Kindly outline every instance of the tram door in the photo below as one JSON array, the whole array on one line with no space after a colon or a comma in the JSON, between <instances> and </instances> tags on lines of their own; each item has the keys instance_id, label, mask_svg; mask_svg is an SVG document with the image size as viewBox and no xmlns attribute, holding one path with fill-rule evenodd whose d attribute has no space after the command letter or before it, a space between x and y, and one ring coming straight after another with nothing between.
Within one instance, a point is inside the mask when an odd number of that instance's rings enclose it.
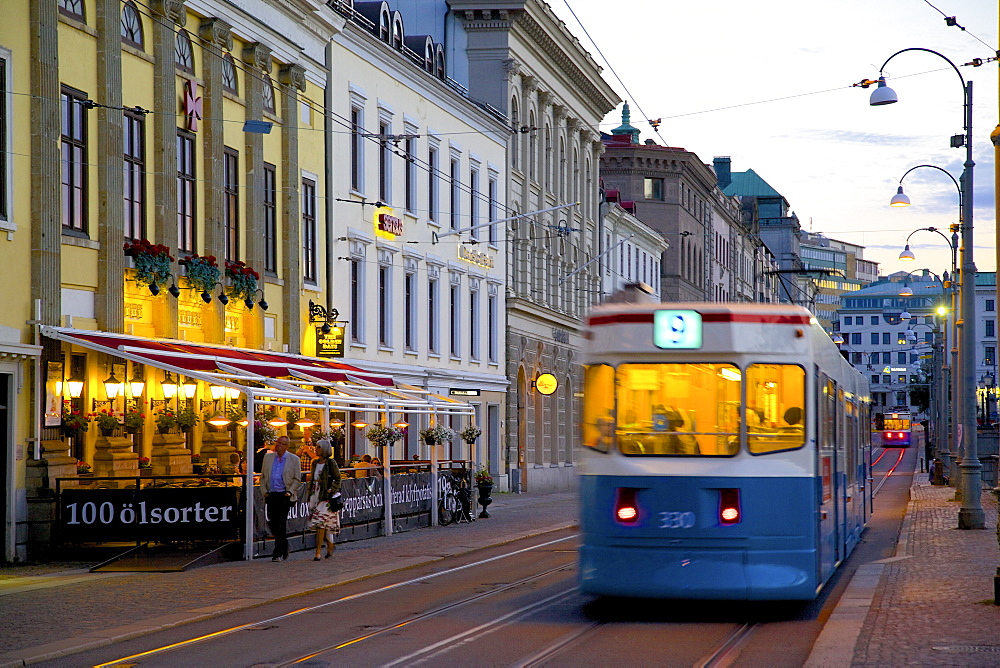
<instances>
[{"instance_id":1,"label":"tram door","mask_svg":"<svg viewBox=\"0 0 1000 668\"><path fill-rule=\"evenodd\" d=\"M818 507L819 511L818 528L820 579L825 582L836 566L838 557L838 525L836 439L836 417L837 407L835 385L826 375L817 369L816 373L817 385L816 389L817 405L816 431L817 437L817 476L819 491Z\"/></svg>"}]
</instances>

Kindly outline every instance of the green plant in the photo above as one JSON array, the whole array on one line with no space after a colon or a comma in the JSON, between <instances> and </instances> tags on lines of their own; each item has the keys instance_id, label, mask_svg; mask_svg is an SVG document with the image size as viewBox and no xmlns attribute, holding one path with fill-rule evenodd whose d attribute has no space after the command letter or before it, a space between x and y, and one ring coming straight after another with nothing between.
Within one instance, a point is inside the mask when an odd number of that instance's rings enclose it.
<instances>
[{"instance_id":1,"label":"green plant","mask_svg":"<svg viewBox=\"0 0 1000 668\"><path fill-rule=\"evenodd\" d=\"M192 464L198 464L200 465L205 463L203 457L199 454L191 454L191 460Z\"/></svg>"},{"instance_id":2,"label":"green plant","mask_svg":"<svg viewBox=\"0 0 1000 668\"><path fill-rule=\"evenodd\" d=\"M433 425L433 426L420 430L419 435L425 442L438 444L450 441L454 438L455 432L450 428L439 425Z\"/></svg>"},{"instance_id":3,"label":"green plant","mask_svg":"<svg viewBox=\"0 0 1000 668\"><path fill-rule=\"evenodd\" d=\"M155 420L158 430L162 433L167 433L178 425L177 417L175 413L168 409L163 409L156 415Z\"/></svg>"},{"instance_id":4,"label":"green plant","mask_svg":"<svg viewBox=\"0 0 1000 668\"><path fill-rule=\"evenodd\" d=\"M141 411L133 409L133 410L126 411L123 418L125 427L131 429L139 429L144 425L145 417L144 413Z\"/></svg>"},{"instance_id":5,"label":"green plant","mask_svg":"<svg viewBox=\"0 0 1000 668\"><path fill-rule=\"evenodd\" d=\"M460 438L467 443L474 443L477 438L481 435L482 431L479 427L471 423L469 426L462 430L459 434Z\"/></svg>"},{"instance_id":6,"label":"green plant","mask_svg":"<svg viewBox=\"0 0 1000 668\"><path fill-rule=\"evenodd\" d=\"M160 288L172 278L171 263L174 259L170 254L168 247L160 244L155 245L145 239L128 241L124 246L124 255L133 258L135 269L135 282L141 286L150 286L154 295L158 293Z\"/></svg>"},{"instance_id":7,"label":"green plant","mask_svg":"<svg viewBox=\"0 0 1000 668\"><path fill-rule=\"evenodd\" d=\"M258 273L242 261L238 260L233 262L227 261L225 265L225 274L230 282L229 297L239 299L249 303L248 308L252 308L254 298L260 277Z\"/></svg>"},{"instance_id":8,"label":"green plant","mask_svg":"<svg viewBox=\"0 0 1000 668\"><path fill-rule=\"evenodd\" d=\"M259 447L268 442L274 441L277 437L277 429L264 420L256 419L254 422L254 434L255 446Z\"/></svg>"},{"instance_id":9,"label":"green plant","mask_svg":"<svg viewBox=\"0 0 1000 668\"><path fill-rule=\"evenodd\" d=\"M197 254L192 254L178 261L179 265L186 267L186 276L193 287L203 293L209 293L219 282L221 275L215 256L201 256Z\"/></svg>"},{"instance_id":10,"label":"green plant","mask_svg":"<svg viewBox=\"0 0 1000 668\"><path fill-rule=\"evenodd\" d=\"M115 430L119 425L118 419L114 412L103 408L101 411L89 414L88 418L94 421L98 427L102 432Z\"/></svg>"},{"instance_id":11,"label":"green plant","mask_svg":"<svg viewBox=\"0 0 1000 668\"><path fill-rule=\"evenodd\" d=\"M403 429L391 425L375 424L369 427L365 435L373 444L381 446L387 446L401 439L405 434Z\"/></svg>"},{"instance_id":12,"label":"green plant","mask_svg":"<svg viewBox=\"0 0 1000 668\"><path fill-rule=\"evenodd\" d=\"M478 485L483 484L493 484L493 479L488 469L488 465L482 465L476 469L474 476L475 483Z\"/></svg>"},{"instance_id":13,"label":"green plant","mask_svg":"<svg viewBox=\"0 0 1000 668\"><path fill-rule=\"evenodd\" d=\"M77 473L82 474L91 473L91 466L89 463L79 460L77 463Z\"/></svg>"},{"instance_id":14,"label":"green plant","mask_svg":"<svg viewBox=\"0 0 1000 668\"><path fill-rule=\"evenodd\" d=\"M328 439L333 443L338 443L344 441L346 432L345 431L345 427L342 425L325 431L318 427L313 429L311 433L311 438L314 443L319 440L324 438Z\"/></svg>"},{"instance_id":15,"label":"green plant","mask_svg":"<svg viewBox=\"0 0 1000 668\"><path fill-rule=\"evenodd\" d=\"M176 413L176 417L177 423L179 427L186 430L190 429L196 425L198 421L198 416L194 409L189 406L186 406Z\"/></svg>"}]
</instances>

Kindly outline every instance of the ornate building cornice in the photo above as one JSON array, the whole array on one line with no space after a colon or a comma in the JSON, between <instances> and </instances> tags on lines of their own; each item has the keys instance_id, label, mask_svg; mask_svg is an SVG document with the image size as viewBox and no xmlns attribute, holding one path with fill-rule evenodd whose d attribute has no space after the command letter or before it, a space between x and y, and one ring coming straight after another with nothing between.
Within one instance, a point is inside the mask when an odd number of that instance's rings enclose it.
<instances>
[{"instance_id":1,"label":"ornate building cornice","mask_svg":"<svg viewBox=\"0 0 1000 668\"><path fill-rule=\"evenodd\" d=\"M242 52L242 60L253 68L267 72L271 72L272 68L271 56L272 52L270 48L259 42L246 44Z\"/></svg>"},{"instance_id":2,"label":"ornate building cornice","mask_svg":"<svg viewBox=\"0 0 1000 668\"><path fill-rule=\"evenodd\" d=\"M292 63L292 64L283 65L279 70L278 77L279 82L285 85L291 86L302 92L306 91L305 68L300 65Z\"/></svg>"},{"instance_id":3,"label":"ornate building cornice","mask_svg":"<svg viewBox=\"0 0 1000 668\"><path fill-rule=\"evenodd\" d=\"M186 15L185 0L151 0L150 5L153 12L162 16L168 19L178 26L183 27L186 23Z\"/></svg>"},{"instance_id":4,"label":"ornate building cornice","mask_svg":"<svg viewBox=\"0 0 1000 668\"><path fill-rule=\"evenodd\" d=\"M232 26L222 19L215 17L202 19L198 30L200 38L210 43L230 51L233 49L234 40L232 34Z\"/></svg>"}]
</instances>

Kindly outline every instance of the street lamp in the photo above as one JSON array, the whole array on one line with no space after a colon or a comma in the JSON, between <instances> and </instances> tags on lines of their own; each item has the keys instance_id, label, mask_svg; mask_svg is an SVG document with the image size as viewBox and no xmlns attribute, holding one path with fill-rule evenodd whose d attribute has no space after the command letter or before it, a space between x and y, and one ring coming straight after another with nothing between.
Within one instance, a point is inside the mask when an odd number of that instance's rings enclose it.
<instances>
[{"instance_id":1,"label":"street lamp","mask_svg":"<svg viewBox=\"0 0 1000 668\"><path fill-rule=\"evenodd\" d=\"M966 147L966 157L959 191L962 218L959 223L961 231L961 320L957 326L960 334L958 342L960 367L958 375L960 392L955 398L958 404L956 442L960 447L964 444L964 455L961 465L963 498L958 517L959 529L985 529L985 517L981 500L981 464L979 459L976 426L975 361L974 357L975 345L974 323L975 315L975 282L976 270L973 251L973 199L974 165L972 147L973 83L965 80L955 63L939 52L920 47L911 47L893 53L882 65L878 82L864 80L860 85L867 87L874 83L878 84L870 99L870 105L877 106L894 103L898 99L894 91L886 85L884 74L885 67L897 55L911 51L930 53L946 61L959 77L963 93L963 128L966 134L951 136L951 147Z\"/></svg>"}]
</instances>

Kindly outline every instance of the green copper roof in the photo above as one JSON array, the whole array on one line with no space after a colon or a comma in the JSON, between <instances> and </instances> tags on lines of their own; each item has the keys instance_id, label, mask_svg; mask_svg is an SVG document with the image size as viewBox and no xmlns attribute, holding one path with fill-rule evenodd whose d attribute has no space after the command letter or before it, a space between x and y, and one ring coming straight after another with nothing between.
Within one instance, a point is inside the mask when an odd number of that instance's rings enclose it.
<instances>
[{"instance_id":1,"label":"green copper roof","mask_svg":"<svg viewBox=\"0 0 1000 668\"><path fill-rule=\"evenodd\" d=\"M728 196L780 197L783 197L763 179L758 175L751 168L744 172L731 172L731 183L722 190Z\"/></svg>"},{"instance_id":2,"label":"green copper roof","mask_svg":"<svg viewBox=\"0 0 1000 668\"><path fill-rule=\"evenodd\" d=\"M641 131L630 124L630 109L628 104L626 101L623 105L622 114L622 125L616 128L611 131L613 135L631 135L632 138L631 143L638 144L640 132Z\"/></svg>"}]
</instances>

